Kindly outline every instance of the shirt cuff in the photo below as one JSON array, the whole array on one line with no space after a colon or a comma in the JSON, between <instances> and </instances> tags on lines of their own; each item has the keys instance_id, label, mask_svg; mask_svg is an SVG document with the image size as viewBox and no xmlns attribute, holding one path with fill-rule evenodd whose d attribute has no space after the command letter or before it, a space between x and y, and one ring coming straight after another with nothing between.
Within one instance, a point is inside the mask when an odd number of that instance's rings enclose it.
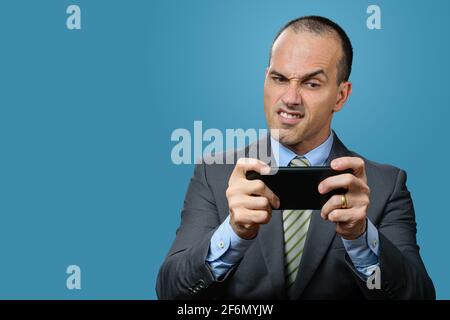
<instances>
[{"instance_id":1,"label":"shirt cuff","mask_svg":"<svg viewBox=\"0 0 450 320\"><path fill-rule=\"evenodd\" d=\"M379 257L379 234L377 229L368 218L367 221L367 243L374 254L378 257Z\"/></svg>"},{"instance_id":2,"label":"shirt cuff","mask_svg":"<svg viewBox=\"0 0 450 320\"><path fill-rule=\"evenodd\" d=\"M368 218L367 220L367 230L359 238L352 240L347 240L342 238L343 244L354 266L362 278L366 280L371 275L378 265L379 261L378 259L379 253L379 236L378 231Z\"/></svg>"},{"instance_id":3,"label":"shirt cuff","mask_svg":"<svg viewBox=\"0 0 450 320\"><path fill-rule=\"evenodd\" d=\"M212 262L220 259L221 261L231 265L236 264L244 255L246 251L254 241L254 239L247 240L241 238L235 233L230 224L229 215L212 236L210 244L210 250L206 260L208 262Z\"/></svg>"},{"instance_id":4,"label":"shirt cuff","mask_svg":"<svg viewBox=\"0 0 450 320\"><path fill-rule=\"evenodd\" d=\"M369 248L378 258L379 254L379 236L377 228L375 227L369 219L367 219L367 230L358 238L353 240L349 240L342 238L343 244L346 250L353 259L354 256L356 261L358 258L364 256L364 254Z\"/></svg>"}]
</instances>

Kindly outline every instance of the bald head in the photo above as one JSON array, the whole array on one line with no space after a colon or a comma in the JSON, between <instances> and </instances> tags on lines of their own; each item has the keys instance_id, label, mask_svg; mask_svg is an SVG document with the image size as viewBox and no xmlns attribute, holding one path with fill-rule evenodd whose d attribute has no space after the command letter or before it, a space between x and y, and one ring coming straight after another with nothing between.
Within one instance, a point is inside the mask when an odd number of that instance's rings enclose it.
<instances>
[{"instance_id":1,"label":"bald head","mask_svg":"<svg viewBox=\"0 0 450 320\"><path fill-rule=\"evenodd\" d=\"M348 80L351 72L352 61L353 57L353 49L350 40L343 29L338 25L332 21L326 18L318 16L307 16L298 18L287 23L278 33L273 41L269 56L269 66L271 62L273 46L282 34L287 30L293 31L295 33L305 32L334 39L339 44L340 50L340 57L337 63L337 84Z\"/></svg>"}]
</instances>

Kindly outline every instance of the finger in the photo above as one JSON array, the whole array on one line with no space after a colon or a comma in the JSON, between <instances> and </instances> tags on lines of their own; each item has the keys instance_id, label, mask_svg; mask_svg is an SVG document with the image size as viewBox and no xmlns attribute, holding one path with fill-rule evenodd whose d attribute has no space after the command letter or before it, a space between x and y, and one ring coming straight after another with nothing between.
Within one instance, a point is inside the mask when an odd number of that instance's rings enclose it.
<instances>
[{"instance_id":1,"label":"finger","mask_svg":"<svg viewBox=\"0 0 450 320\"><path fill-rule=\"evenodd\" d=\"M353 216L354 217L352 209L336 209L332 211L331 211L328 216L328 220L335 223L346 223L352 220Z\"/></svg>"},{"instance_id":2,"label":"finger","mask_svg":"<svg viewBox=\"0 0 450 320\"><path fill-rule=\"evenodd\" d=\"M246 209L242 209L235 213L234 214L234 220L236 224L243 225L265 224L270 221L271 215L270 213L265 210L256 210Z\"/></svg>"},{"instance_id":3,"label":"finger","mask_svg":"<svg viewBox=\"0 0 450 320\"><path fill-rule=\"evenodd\" d=\"M245 178L245 174L249 171L255 171L261 174L266 174L270 172L270 167L264 162L260 160L252 158L240 158L237 162L235 167L230 177L230 181L235 179L238 178Z\"/></svg>"},{"instance_id":4,"label":"finger","mask_svg":"<svg viewBox=\"0 0 450 320\"><path fill-rule=\"evenodd\" d=\"M274 208L278 208L280 205L280 200L266 184L260 180L255 180L251 181L247 181L246 185L249 187L250 194L258 195L267 198L267 199L270 203L270 205Z\"/></svg>"},{"instance_id":5,"label":"finger","mask_svg":"<svg viewBox=\"0 0 450 320\"><path fill-rule=\"evenodd\" d=\"M229 201L237 196L245 195L254 196L250 198L256 198L255 195L260 196L266 198L270 204L271 208L279 208L280 204L280 200L264 183L264 182L258 179L256 180L249 180L241 179L242 182L234 184L227 189L226 194ZM235 204L229 204L229 205L235 206Z\"/></svg>"},{"instance_id":6,"label":"finger","mask_svg":"<svg viewBox=\"0 0 450 320\"><path fill-rule=\"evenodd\" d=\"M338 209L342 209L342 195L334 195L326 202L322 208L321 212L321 216L324 220L328 220L329 218L328 217L330 213L334 210ZM350 207L349 194L346 194L347 206L348 207Z\"/></svg>"},{"instance_id":7,"label":"finger","mask_svg":"<svg viewBox=\"0 0 450 320\"><path fill-rule=\"evenodd\" d=\"M270 221L271 217L272 216L270 212L265 210L251 210L252 217L254 225L255 224L266 224Z\"/></svg>"},{"instance_id":8,"label":"finger","mask_svg":"<svg viewBox=\"0 0 450 320\"><path fill-rule=\"evenodd\" d=\"M272 208L268 199L264 197L260 196L248 196L246 195L241 197L233 203L234 206L252 210L263 210L270 211L273 209Z\"/></svg>"},{"instance_id":9,"label":"finger","mask_svg":"<svg viewBox=\"0 0 450 320\"><path fill-rule=\"evenodd\" d=\"M358 180L354 175L347 173L343 174L329 177L324 180L319 184L318 189L321 194L325 194L335 189L343 188L348 190L350 189L352 185L357 184L357 180Z\"/></svg>"},{"instance_id":10,"label":"finger","mask_svg":"<svg viewBox=\"0 0 450 320\"><path fill-rule=\"evenodd\" d=\"M365 175L365 163L363 159L358 157L340 157L342 158L338 158L331 161L331 166L334 170L338 170L340 171L348 169L352 169L355 176L360 177L366 176Z\"/></svg>"}]
</instances>

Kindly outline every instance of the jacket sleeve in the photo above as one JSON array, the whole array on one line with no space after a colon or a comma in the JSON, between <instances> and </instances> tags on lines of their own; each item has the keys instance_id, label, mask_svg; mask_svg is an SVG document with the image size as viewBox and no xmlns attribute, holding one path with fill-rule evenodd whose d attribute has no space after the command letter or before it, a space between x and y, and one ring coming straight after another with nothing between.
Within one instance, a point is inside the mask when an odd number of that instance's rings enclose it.
<instances>
[{"instance_id":1,"label":"jacket sleeve","mask_svg":"<svg viewBox=\"0 0 450 320\"><path fill-rule=\"evenodd\" d=\"M380 246L379 257L379 266L381 289L369 289L366 283L357 275L355 269L355 278L359 286L366 298L371 299L435 299L435 290L432 281L428 275L419 253L419 247L416 241L416 225L414 208L410 193L406 186L406 182L407 176L405 171L399 169L394 189L386 205L382 216L378 226ZM346 256L347 262L352 267L350 258Z\"/></svg>"},{"instance_id":2,"label":"jacket sleeve","mask_svg":"<svg viewBox=\"0 0 450 320\"><path fill-rule=\"evenodd\" d=\"M177 231L175 240L159 271L157 279L156 290L159 299L212 299L218 295L218 291L235 268L230 269L221 281L216 281L206 261L212 235L220 225L220 221L213 194L206 179L206 164L197 164L187 191L181 215L181 224Z\"/></svg>"}]
</instances>

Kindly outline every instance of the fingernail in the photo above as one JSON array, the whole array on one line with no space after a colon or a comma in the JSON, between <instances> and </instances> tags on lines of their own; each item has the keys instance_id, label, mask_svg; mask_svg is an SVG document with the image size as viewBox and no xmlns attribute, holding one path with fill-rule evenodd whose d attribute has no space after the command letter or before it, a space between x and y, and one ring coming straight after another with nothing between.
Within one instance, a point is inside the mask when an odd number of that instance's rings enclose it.
<instances>
[{"instance_id":1,"label":"fingernail","mask_svg":"<svg viewBox=\"0 0 450 320\"><path fill-rule=\"evenodd\" d=\"M323 189L323 185L321 184L319 184L318 188L320 193L322 193Z\"/></svg>"},{"instance_id":2,"label":"fingernail","mask_svg":"<svg viewBox=\"0 0 450 320\"><path fill-rule=\"evenodd\" d=\"M337 168L339 166L340 162L337 160L333 160L331 164L333 166L331 167Z\"/></svg>"},{"instance_id":3,"label":"fingernail","mask_svg":"<svg viewBox=\"0 0 450 320\"><path fill-rule=\"evenodd\" d=\"M266 166L268 167L262 167L260 172L262 175L266 175L270 174L270 169L271 171L270 167Z\"/></svg>"}]
</instances>

